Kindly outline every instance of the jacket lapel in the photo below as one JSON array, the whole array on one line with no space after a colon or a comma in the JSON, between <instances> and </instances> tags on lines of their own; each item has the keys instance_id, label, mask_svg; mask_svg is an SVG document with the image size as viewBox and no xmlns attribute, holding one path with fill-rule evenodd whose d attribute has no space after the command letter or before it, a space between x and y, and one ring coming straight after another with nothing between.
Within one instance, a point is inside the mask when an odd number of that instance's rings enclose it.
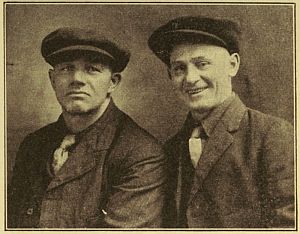
<instances>
[{"instance_id":1,"label":"jacket lapel","mask_svg":"<svg viewBox=\"0 0 300 234\"><path fill-rule=\"evenodd\" d=\"M233 139L232 132L236 131L239 127L241 121L245 113L246 109L244 105L237 96L236 96L223 115L212 132L207 141L203 150L203 152L198 162L192 186L191 193L190 201L194 196L202 187L203 182L213 167L217 162L224 154L224 153L232 143Z\"/></svg>"},{"instance_id":2,"label":"jacket lapel","mask_svg":"<svg viewBox=\"0 0 300 234\"><path fill-rule=\"evenodd\" d=\"M48 186L48 191L54 188L70 181L81 176L89 171L95 167L99 163L103 164L106 155L109 148L112 143L117 130L117 126L120 120L121 111L118 110L112 102L108 108L109 113L105 113L82 137L80 141L72 152L69 152L69 156L68 159Z\"/></svg>"},{"instance_id":3,"label":"jacket lapel","mask_svg":"<svg viewBox=\"0 0 300 234\"><path fill-rule=\"evenodd\" d=\"M231 134L227 132L224 126L217 126L215 130L212 134L208 141L207 141L202 154L198 162L197 167L195 171L195 176L192 187L191 192L191 198L192 198L201 186L204 180L212 168L223 154L228 147L230 146L233 141L233 138Z\"/></svg>"}]
</instances>

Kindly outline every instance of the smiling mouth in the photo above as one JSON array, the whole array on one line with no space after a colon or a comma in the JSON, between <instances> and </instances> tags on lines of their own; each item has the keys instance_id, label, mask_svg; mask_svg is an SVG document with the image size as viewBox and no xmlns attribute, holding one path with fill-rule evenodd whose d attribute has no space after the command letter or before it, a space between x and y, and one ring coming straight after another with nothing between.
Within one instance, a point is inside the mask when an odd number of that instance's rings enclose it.
<instances>
[{"instance_id":1,"label":"smiling mouth","mask_svg":"<svg viewBox=\"0 0 300 234\"><path fill-rule=\"evenodd\" d=\"M198 88L186 90L185 92L191 95L200 93L208 88L206 87L202 87L204 88Z\"/></svg>"}]
</instances>

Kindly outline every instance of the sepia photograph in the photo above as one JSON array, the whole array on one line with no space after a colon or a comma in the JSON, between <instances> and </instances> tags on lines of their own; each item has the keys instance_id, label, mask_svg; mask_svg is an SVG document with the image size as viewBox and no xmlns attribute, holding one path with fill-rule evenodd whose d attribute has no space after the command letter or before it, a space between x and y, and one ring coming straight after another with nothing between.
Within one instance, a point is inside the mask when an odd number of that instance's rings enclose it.
<instances>
[{"instance_id":1,"label":"sepia photograph","mask_svg":"<svg viewBox=\"0 0 300 234\"><path fill-rule=\"evenodd\" d=\"M296 37L296 3L290 2L233 2L90 2L8 2L3 2L4 80L5 152L4 218L5 231L86 231L90 230L163 231L298 231L297 194L297 166Z\"/></svg>"}]
</instances>

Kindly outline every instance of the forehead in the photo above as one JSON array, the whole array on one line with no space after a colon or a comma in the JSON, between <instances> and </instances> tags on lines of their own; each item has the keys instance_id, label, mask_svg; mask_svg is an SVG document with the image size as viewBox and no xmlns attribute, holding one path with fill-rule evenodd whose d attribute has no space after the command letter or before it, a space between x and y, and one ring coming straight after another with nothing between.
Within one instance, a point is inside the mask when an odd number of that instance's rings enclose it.
<instances>
[{"instance_id":1,"label":"forehead","mask_svg":"<svg viewBox=\"0 0 300 234\"><path fill-rule=\"evenodd\" d=\"M192 44L188 43L186 44L179 44L174 46L170 54L170 62L180 60L189 59L194 58L201 57L209 59L225 58L229 56L229 53L225 48L213 45L205 44Z\"/></svg>"}]
</instances>

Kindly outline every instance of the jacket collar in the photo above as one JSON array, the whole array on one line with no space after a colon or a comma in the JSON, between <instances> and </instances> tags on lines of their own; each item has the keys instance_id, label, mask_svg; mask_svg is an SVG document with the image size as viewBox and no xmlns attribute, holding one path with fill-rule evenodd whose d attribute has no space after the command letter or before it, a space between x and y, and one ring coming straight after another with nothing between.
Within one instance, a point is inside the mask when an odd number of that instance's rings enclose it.
<instances>
[{"instance_id":1,"label":"jacket collar","mask_svg":"<svg viewBox=\"0 0 300 234\"><path fill-rule=\"evenodd\" d=\"M246 110L246 106L242 102L238 96L238 95L234 94L234 95L230 97L226 100L219 106L212 111L202 123L200 123L203 127L207 136L209 136L215 131L215 127L221 123L226 130L226 131L231 132L236 131L239 127L241 121ZM174 137L185 138L189 138L192 130L197 124L193 118L190 111L182 127L179 132Z\"/></svg>"},{"instance_id":2,"label":"jacket collar","mask_svg":"<svg viewBox=\"0 0 300 234\"><path fill-rule=\"evenodd\" d=\"M48 190L52 189L77 177L78 177L92 169L96 165L98 161L104 161L107 151L112 143L118 126L121 121L123 114L115 105L112 100L108 107L102 116L95 123L85 130L79 134L79 141L76 145L73 150L69 152L69 157L68 159L48 186Z\"/></svg>"},{"instance_id":3,"label":"jacket collar","mask_svg":"<svg viewBox=\"0 0 300 234\"><path fill-rule=\"evenodd\" d=\"M245 113L247 109L246 107L237 95L235 97L230 104L224 114L220 120L228 132L233 132L237 130L238 130L239 127Z\"/></svg>"},{"instance_id":4,"label":"jacket collar","mask_svg":"<svg viewBox=\"0 0 300 234\"><path fill-rule=\"evenodd\" d=\"M217 107L212 110L209 114L201 123L202 126L205 132L208 137L212 134L214 129L222 118L222 117L232 102L235 97L235 94L234 94L228 98L222 103Z\"/></svg>"}]
</instances>

